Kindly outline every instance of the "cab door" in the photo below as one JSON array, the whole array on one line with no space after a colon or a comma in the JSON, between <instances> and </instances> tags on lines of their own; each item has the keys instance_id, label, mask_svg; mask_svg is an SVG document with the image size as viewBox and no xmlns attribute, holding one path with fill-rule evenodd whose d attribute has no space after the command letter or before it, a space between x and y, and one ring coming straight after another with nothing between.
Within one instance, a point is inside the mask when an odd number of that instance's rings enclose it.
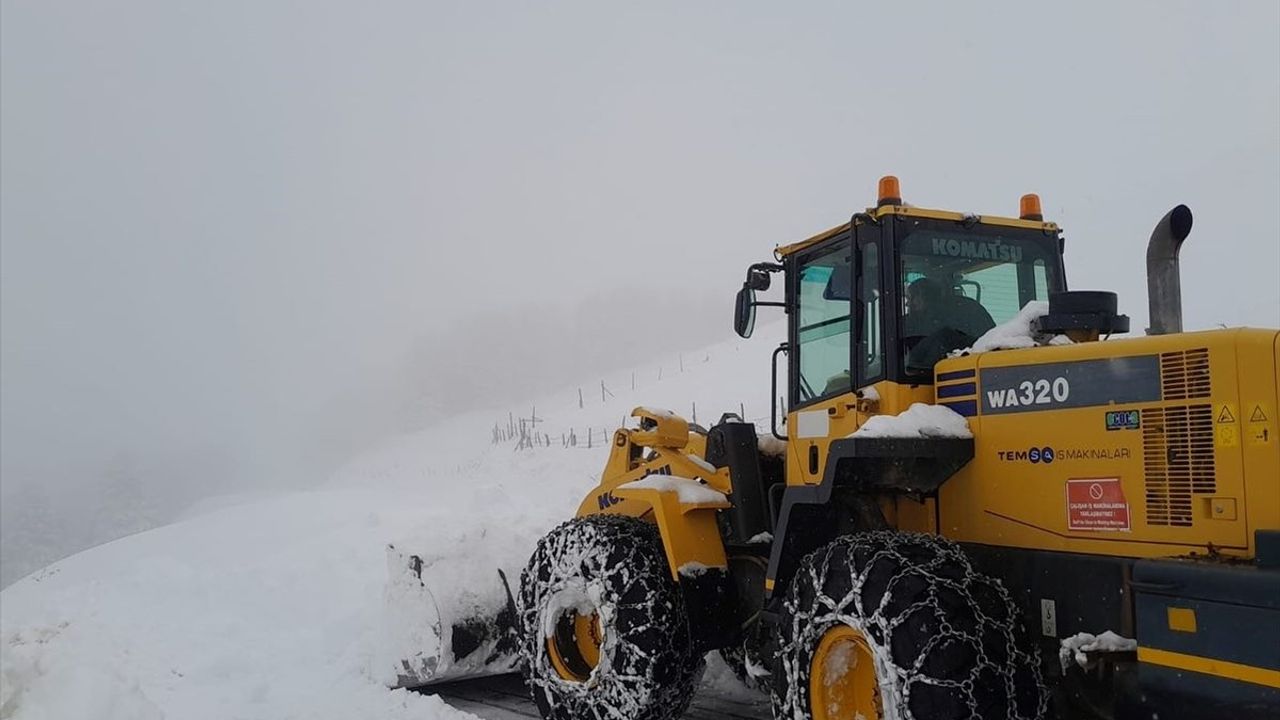
<instances>
[{"instance_id":1,"label":"cab door","mask_svg":"<svg viewBox=\"0 0 1280 720\"><path fill-rule=\"evenodd\" d=\"M792 484L817 484L822 480L823 464L831 439L848 435L856 428L854 388L854 341L853 304L854 284L851 233L845 232L796 256L788 272L789 342L788 482Z\"/></svg>"}]
</instances>

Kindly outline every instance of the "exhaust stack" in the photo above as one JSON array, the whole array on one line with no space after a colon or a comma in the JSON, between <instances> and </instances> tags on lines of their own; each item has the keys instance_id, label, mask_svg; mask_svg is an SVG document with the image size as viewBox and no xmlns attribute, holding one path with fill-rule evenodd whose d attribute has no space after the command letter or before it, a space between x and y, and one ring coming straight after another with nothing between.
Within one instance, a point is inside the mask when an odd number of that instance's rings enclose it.
<instances>
[{"instance_id":1,"label":"exhaust stack","mask_svg":"<svg viewBox=\"0 0 1280 720\"><path fill-rule=\"evenodd\" d=\"M1150 326L1147 331L1149 335L1179 333L1183 331L1179 257L1180 248L1190 232L1193 220L1192 214L1188 206L1179 204L1161 219L1151 234L1147 250L1147 268Z\"/></svg>"}]
</instances>

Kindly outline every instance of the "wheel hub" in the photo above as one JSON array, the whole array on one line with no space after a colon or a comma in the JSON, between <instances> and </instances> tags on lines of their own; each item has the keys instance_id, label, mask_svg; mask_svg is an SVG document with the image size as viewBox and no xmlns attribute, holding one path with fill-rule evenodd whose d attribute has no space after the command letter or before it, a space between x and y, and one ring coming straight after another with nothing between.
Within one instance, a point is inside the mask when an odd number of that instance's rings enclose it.
<instances>
[{"instance_id":1,"label":"wheel hub","mask_svg":"<svg viewBox=\"0 0 1280 720\"><path fill-rule=\"evenodd\" d=\"M553 667L560 679L571 682L586 682L599 664L601 648L604 640L604 629L599 613L581 614L575 610L568 610L558 619L554 633L547 640L548 655Z\"/></svg>"},{"instance_id":2,"label":"wheel hub","mask_svg":"<svg viewBox=\"0 0 1280 720\"><path fill-rule=\"evenodd\" d=\"M814 654L810 670L810 703L813 720L881 720L883 714L873 654L865 637L861 632L845 625L838 625L828 630L823 636Z\"/></svg>"}]
</instances>

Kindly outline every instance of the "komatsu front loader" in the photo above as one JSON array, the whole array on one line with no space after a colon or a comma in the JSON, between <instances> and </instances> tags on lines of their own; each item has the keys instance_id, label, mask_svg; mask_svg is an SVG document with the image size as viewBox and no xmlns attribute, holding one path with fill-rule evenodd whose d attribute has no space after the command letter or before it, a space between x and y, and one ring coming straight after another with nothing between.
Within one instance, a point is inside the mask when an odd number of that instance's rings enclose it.
<instances>
[{"instance_id":1,"label":"komatsu front loader","mask_svg":"<svg viewBox=\"0 0 1280 720\"><path fill-rule=\"evenodd\" d=\"M1132 337L1113 293L1069 291L1060 227L1042 219L1038 197L1025 195L1017 218L922 209L903 203L895 177L881 180L878 203L838 227L775 251L775 261L751 265L736 305L736 328L748 337L758 306L780 307L789 320L774 357L772 383L785 382L785 409L765 433L731 415L705 431L668 412L640 408L637 427L617 430L601 484L582 503L577 516L541 539L523 575L515 603L520 656L533 697L545 719L668 720L683 715L709 651L720 651L744 679L770 692L776 717L788 720L910 720L1070 718L1280 718L1280 440L1277 436L1280 331L1253 329L1182 332L1177 251L1191 228L1191 212L1181 205L1159 222L1148 247L1150 330ZM781 296L765 301L774 274L783 277Z\"/></svg>"}]
</instances>

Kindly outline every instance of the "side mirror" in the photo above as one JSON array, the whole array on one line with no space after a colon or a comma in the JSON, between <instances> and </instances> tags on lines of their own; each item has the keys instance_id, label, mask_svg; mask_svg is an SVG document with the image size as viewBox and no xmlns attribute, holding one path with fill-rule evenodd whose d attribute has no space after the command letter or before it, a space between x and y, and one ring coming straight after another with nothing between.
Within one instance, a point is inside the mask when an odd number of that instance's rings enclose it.
<instances>
[{"instance_id":1,"label":"side mirror","mask_svg":"<svg viewBox=\"0 0 1280 720\"><path fill-rule=\"evenodd\" d=\"M734 329L741 338L749 338L753 332L756 312L756 299L755 290L745 285L737 294L735 304Z\"/></svg>"}]
</instances>

